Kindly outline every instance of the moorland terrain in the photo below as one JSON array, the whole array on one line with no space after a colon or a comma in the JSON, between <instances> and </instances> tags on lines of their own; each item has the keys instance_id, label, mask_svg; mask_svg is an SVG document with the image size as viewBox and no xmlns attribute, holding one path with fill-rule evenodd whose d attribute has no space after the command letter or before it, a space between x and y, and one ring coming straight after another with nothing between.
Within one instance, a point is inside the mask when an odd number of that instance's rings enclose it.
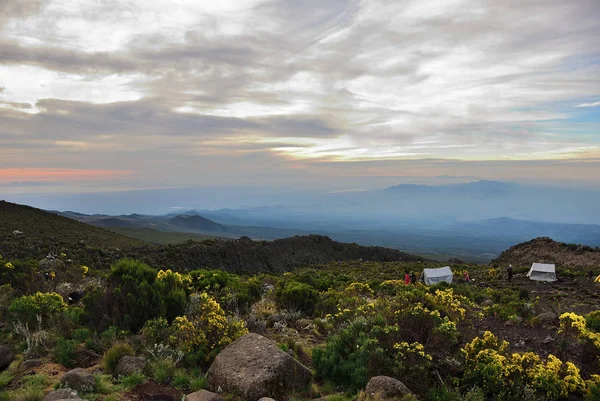
<instances>
[{"instance_id":1,"label":"moorland terrain","mask_svg":"<svg viewBox=\"0 0 600 401\"><path fill-rule=\"evenodd\" d=\"M248 238L194 241L158 246L34 208L1 202L0 211L0 400L31 401L69 399L116 401L141 400L177 401L187 396L259 401L258 395L282 399L343 401L380 399L393 394L373 392L375 377L384 376L401 381L410 392L400 391L393 396L407 400L600 400L600 285L588 277L600 275L599 248L556 243L544 237L511 247L489 264L468 264L455 259L449 263L454 273L452 284L405 283L406 274L418 277L424 268L439 267L441 263L396 250L339 243L322 236L305 236L273 241L254 241ZM532 261L557 264L557 282L534 282L525 276ZM268 368L264 375L240 374L240 366L249 361ZM251 382L263 392L243 392L240 385ZM508 282L505 267L514 264L514 279ZM57 392L63 387L78 388L78 395ZM222 394L196 393L204 388ZM237 377L236 384L222 378ZM270 387L271 379L283 384Z\"/></svg>"}]
</instances>

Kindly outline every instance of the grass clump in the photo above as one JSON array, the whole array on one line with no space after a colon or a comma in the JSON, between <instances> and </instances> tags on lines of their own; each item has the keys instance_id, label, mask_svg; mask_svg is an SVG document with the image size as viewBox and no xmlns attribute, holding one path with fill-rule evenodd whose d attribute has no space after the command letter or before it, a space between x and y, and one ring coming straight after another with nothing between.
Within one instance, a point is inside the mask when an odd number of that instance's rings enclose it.
<instances>
[{"instance_id":1,"label":"grass clump","mask_svg":"<svg viewBox=\"0 0 600 401\"><path fill-rule=\"evenodd\" d=\"M149 370L152 376L157 383L166 384L170 382L172 377L175 372L175 362L170 359L157 359L149 364Z\"/></svg>"},{"instance_id":2,"label":"grass clump","mask_svg":"<svg viewBox=\"0 0 600 401\"><path fill-rule=\"evenodd\" d=\"M114 374L118 361L124 356L128 355L133 357L135 354L133 348L127 343L123 342L119 342L114 345L105 352L103 359L103 365L105 370L110 374Z\"/></svg>"},{"instance_id":3,"label":"grass clump","mask_svg":"<svg viewBox=\"0 0 600 401\"><path fill-rule=\"evenodd\" d=\"M137 372L135 372L131 374L120 378L120 383L127 389L132 389L137 386L145 382L146 378L144 374Z\"/></svg>"}]
</instances>

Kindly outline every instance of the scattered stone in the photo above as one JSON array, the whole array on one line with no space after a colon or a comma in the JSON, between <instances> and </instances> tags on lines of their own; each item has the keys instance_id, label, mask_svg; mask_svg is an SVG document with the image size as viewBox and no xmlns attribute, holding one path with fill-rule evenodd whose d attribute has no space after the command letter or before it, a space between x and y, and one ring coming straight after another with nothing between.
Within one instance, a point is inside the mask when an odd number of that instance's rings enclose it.
<instances>
[{"instance_id":1,"label":"scattered stone","mask_svg":"<svg viewBox=\"0 0 600 401\"><path fill-rule=\"evenodd\" d=\"M273 399L268 397L264 397L258 400L259 401L277 401Z\"/></svg>"},{"instance_id":2,"label":"scattered stone","mask_svg":"<svg viewBox=\"0 0 600 401\"><path fill-rule=\"evenodd\" d=\"M186 401L224 401L224 399L218 394L205 390L199 390L199 391L186 395L185 400Z\"/></svg>"},{"instance_id":3,"label":"scattered stone","mask_svg":"<svg viewBox=\"0 0 600 401\"><path fill-rule=\"evenodd\" d=\"M84 369L80 368L76 368L64 374L61 379L60 383L72 389L76 390L80 392L90 392L94 390L95 386L95 379L93 375L88 372Z\"/></svg>"},{"instance_id":4,"label":"scattered stone","mask_svg":"<svg viewBox=\"0 0 600 401\"><path fill-rule=\"evenodd\" d=\"M519 316L517 316L515 317L510 319L505 322L505 326L518 326L522 324L523 320L523 318Z\"/></svg>"},{"instance_id":5,"label":"scattered stone","mask_svg":"<svg viewBox=\"0 0 600 401\"><path fill-rule=\"evenodd\" d=\"M538 314L536 318L540 321L543 326L558 326L559 322L559 319L557 315L551 312L544 312L546 313Z\"/></svg>"},{"instance_id":6,"label":"scattered stone","mask_svg":"<svg viewBox=\"0 0 600 401\"><path fill-rule=\"evenodd\" d=\"M144 370L147 364L147 360L143 357L123 356L119 360L116 366L114 375L116 377L129 375L133 373L143 373Z\"/></svg>"},{"instance_id":7,"label":"scattered stone","mask_svg":"<svg viewBox=\"0 0 600 401\"><path fill-rule=\"evenodd\" d=\"M376 399L377 395L382 399L398 397L400 398L407 394L411 394L411 392L400 380L385 376L376 376L371 378L367 385L365 390L367 399Z\"/></svg>"},{"instance_id":8,"label":"scattered stone","mask_svg":"<svg viewBox=\"0 0 600 401\"><path fill-rule=\"evenodd\" d=\"M546 336L542 342L544 344L550 344L554 342L556 340L551 336L550 335Z\"/></svg>"},{"instance_id":9,"label":"scattered stone","mask_svg":"<svg viewBox=\"0 0 600 401\"><path fill-rule=\"evenodd\" d=\"M310 370L283 351L272 341L258 334L250 333L236 340L218 354L207 373L209 388L214 391L220 389L225 392L239 395L247 400L257 400L263 397L271 397L277 399L285 398L291 392L302 389L311 382L312 375Z\"/></svg>"},{"instance_id":10,"label":"scattered stone","mask_svg":"<svg viewBox=\"0 0 600 401\"><path fill-rule=\"evenodd\" d=\"M484 300L481 304L481 306L486 307L490 307L494 305L494 303L491 299L488 299Z\"/></svg>"},{"instance_id":11,"label":"scattered stone","mask_svg":"<svg viewBox=\"0 0 600 401\"><path fill-rule=\"evenodd\" d=\"M79 393L77 391L69 388L62 388L51 392L46 395L41 401L83 401L77 394Z\"/></svg>"},{"instance_id":12,"label":"scattered stone","mask_svg":"<svg viewBox=\"0 0 600 401\"><path fill-rule=\"evenodd\" d=\"M0 371L4 370L4 369L8 368L14 359L14 355L8 346L0 345Z\"/></svg>"},{"instance_id":13,"label":"scattered stone","mask_svg":"<svg viewBox=\"0 0 600 401\"><path fill-rule=\"evenodd\" d=\"M21 368L25 370L28 370L33 368L39 366L43 365L44 362L42 360L38 359L28 359L30 360L26 360L21 364Z\"/></svg>"}]
</instances>

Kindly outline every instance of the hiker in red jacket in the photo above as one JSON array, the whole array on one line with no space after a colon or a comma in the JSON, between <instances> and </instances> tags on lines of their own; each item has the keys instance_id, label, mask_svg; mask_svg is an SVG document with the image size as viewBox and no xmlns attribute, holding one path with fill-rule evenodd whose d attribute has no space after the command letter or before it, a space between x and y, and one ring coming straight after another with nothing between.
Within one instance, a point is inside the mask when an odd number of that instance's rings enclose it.
<instances>
[{"instance_id":1,"label":"hiker in red jacket","mask_svg":"<svg viewBox=\"0 0 600 401\"><path fill-rule=\"evenodd\" d=\"M410 275L407 273L405 273L405 284L408 285L410 284Z\"/></svg>"}]
</instances>

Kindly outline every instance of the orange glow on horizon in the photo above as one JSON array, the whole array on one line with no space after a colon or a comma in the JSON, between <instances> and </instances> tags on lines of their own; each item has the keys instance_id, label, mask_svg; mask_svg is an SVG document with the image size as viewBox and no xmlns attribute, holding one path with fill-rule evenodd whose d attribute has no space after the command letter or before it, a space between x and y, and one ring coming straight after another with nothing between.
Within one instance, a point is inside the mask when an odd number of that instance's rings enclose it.
<instances>
[{"instance_id":1,"label":"orange glow on horizon","mask_svg":"<svg viewBox=\"0 0 600 401\"><path fill-rule=\"evenodd\" d=\"M101 180L108 180L133 175L134 171L121 170L77 169L55 168L8 168L0 169L0 182L40 181L44 182L61 181Z\"/></svg>"}]
</instances>

